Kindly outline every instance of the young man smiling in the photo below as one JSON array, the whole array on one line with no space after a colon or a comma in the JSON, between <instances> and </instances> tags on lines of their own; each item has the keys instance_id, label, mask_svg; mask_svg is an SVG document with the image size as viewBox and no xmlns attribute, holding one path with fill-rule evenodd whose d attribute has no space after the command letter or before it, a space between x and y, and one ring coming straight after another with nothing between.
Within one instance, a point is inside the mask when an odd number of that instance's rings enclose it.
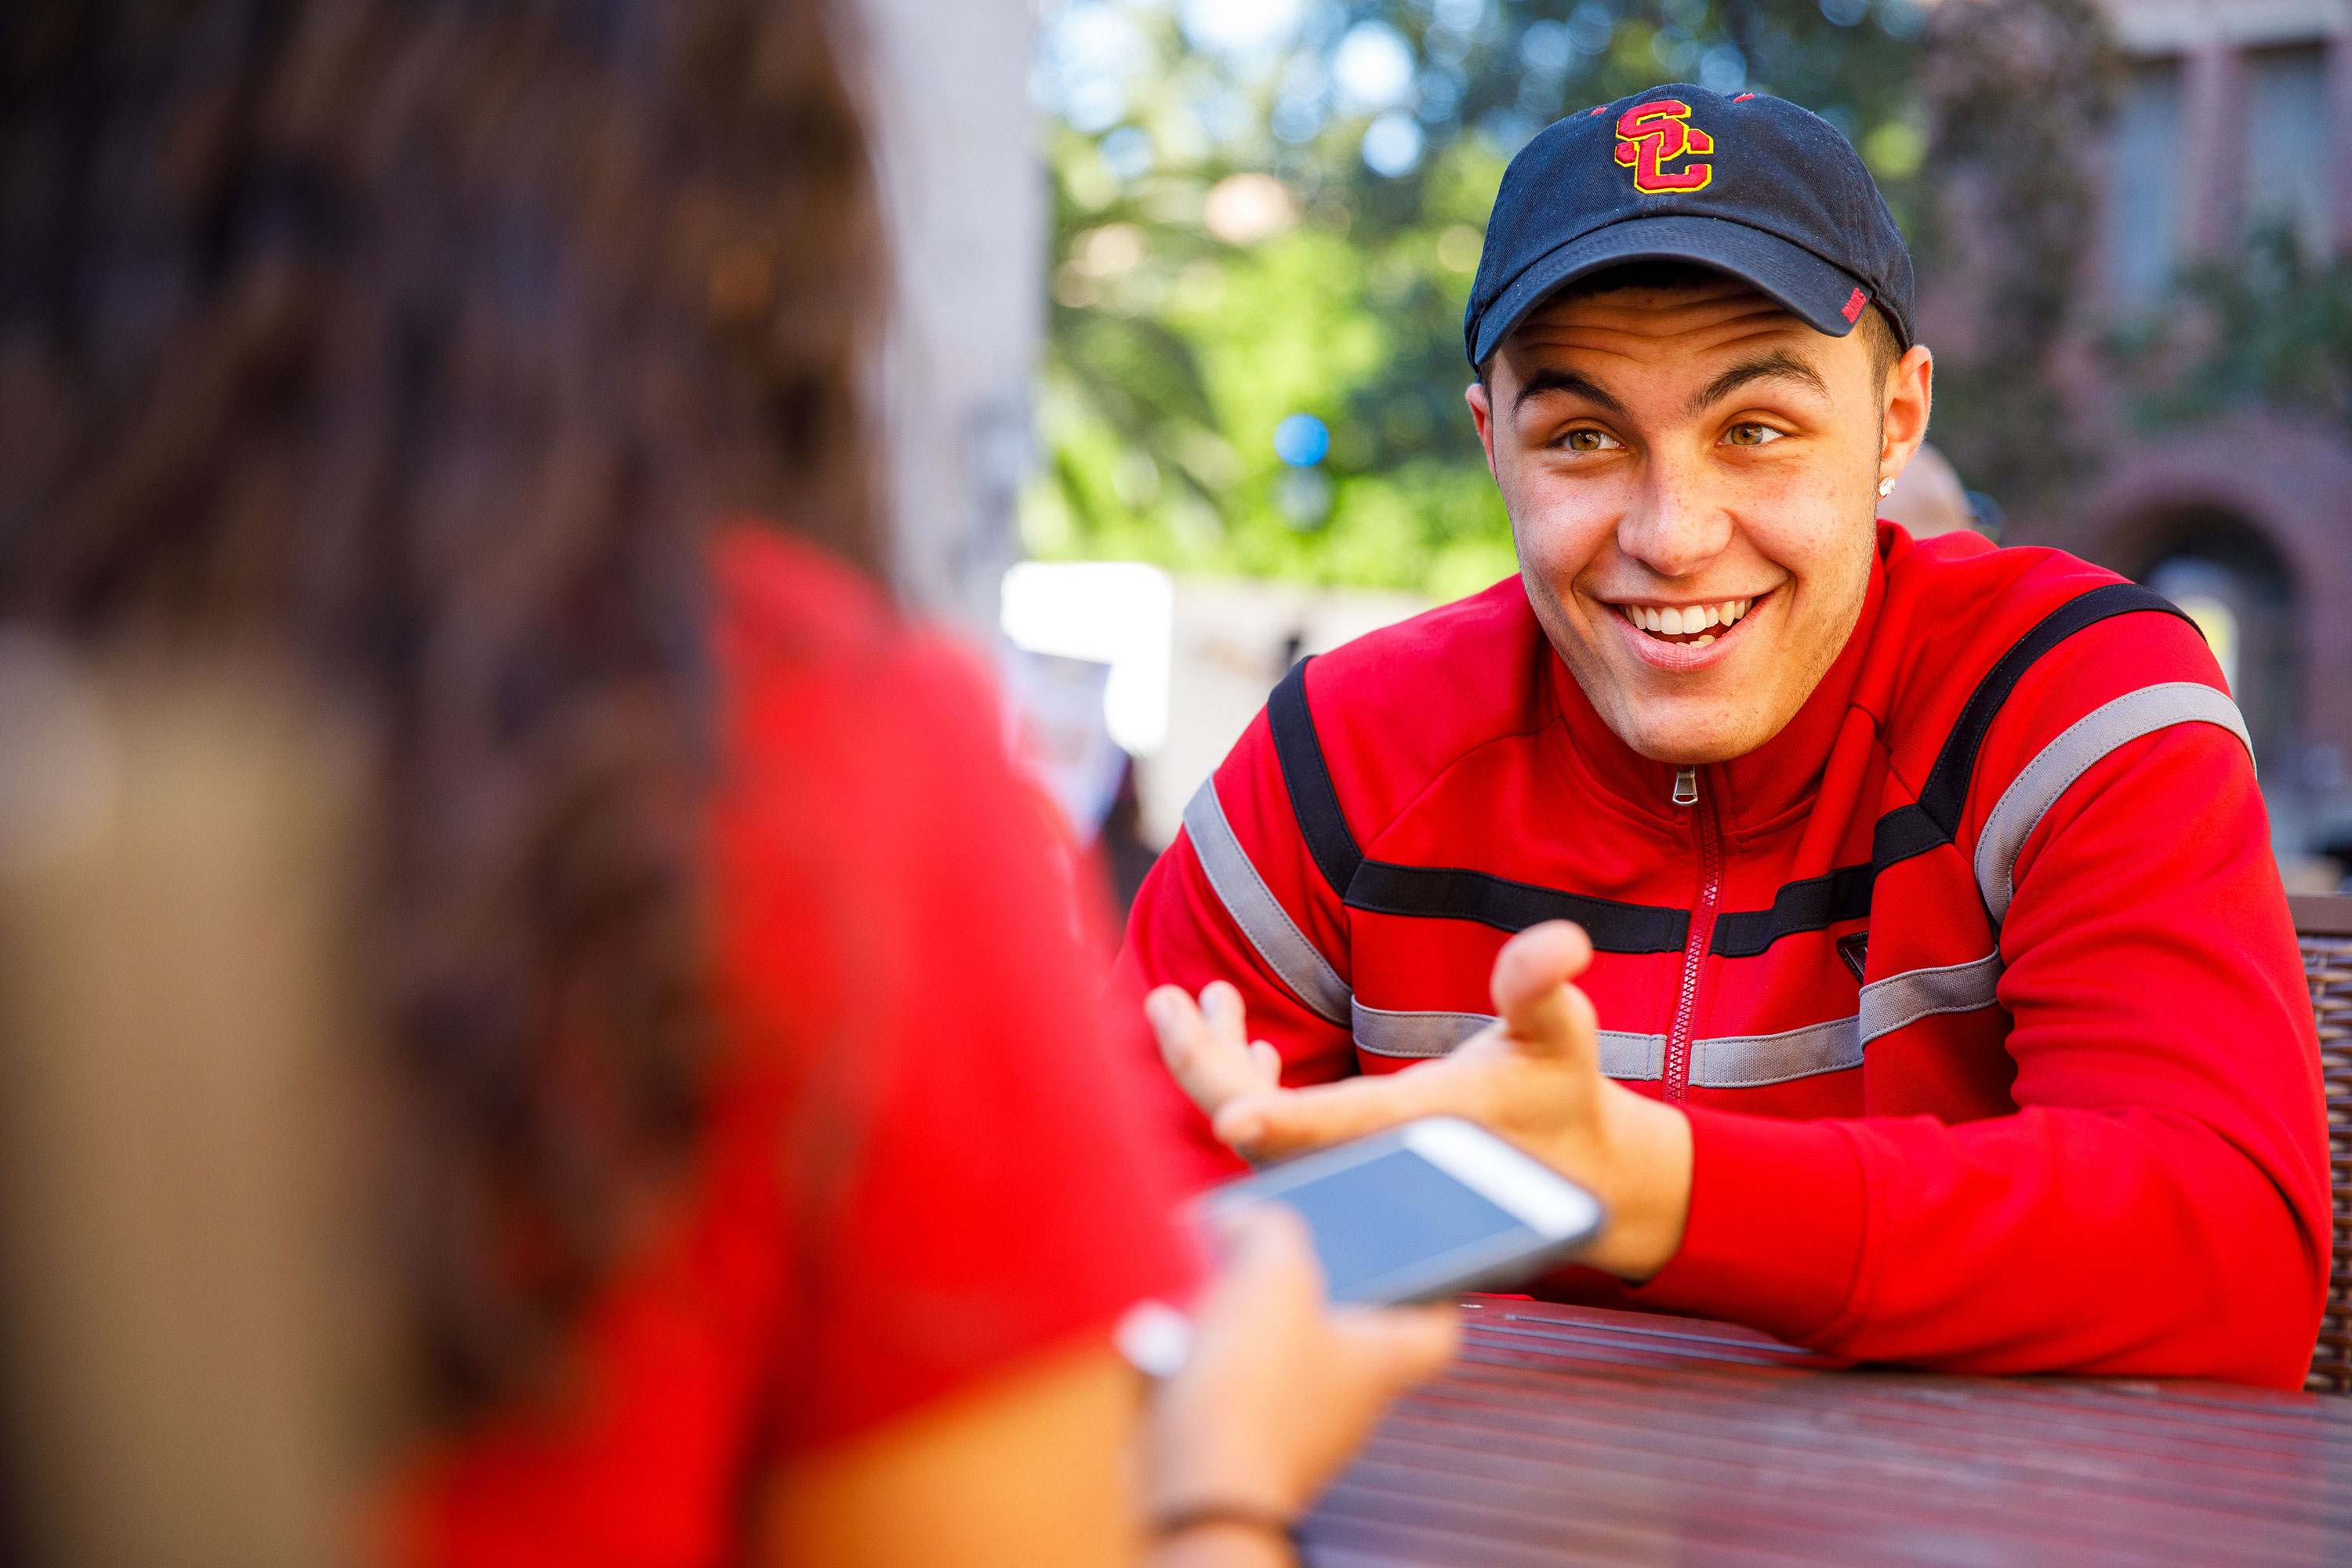
<instances>
[{"instance_id":1,"label":"young man smiling","mask_svg":"<svg viewBox=\"0 0 2352 1568\"><path fill-rule=\"evenodd\" d=\"M1910 260L1866 170L1826 123L1784 101L1675 85L1571 117L1538 136L1505 175L1465 321L1470 409L1513 525L1520 577L1296 668L1207 786L1137 901L1122 964L1143 984L1203 1173L1441 1110L1481 1119L1600 1193L1613 1214L1605 1240L1549 1292L1740 1320L1832 1352L1967 1370L2180 1373L2298 1386L2322 1303L2330 1237L2315 1030L2242 723L2195 629L2156 596L2071 557L1955 536L1916 543L1874 509L1927 432L1932 356L1913 340Z\"/></svg>"}]
</instances>

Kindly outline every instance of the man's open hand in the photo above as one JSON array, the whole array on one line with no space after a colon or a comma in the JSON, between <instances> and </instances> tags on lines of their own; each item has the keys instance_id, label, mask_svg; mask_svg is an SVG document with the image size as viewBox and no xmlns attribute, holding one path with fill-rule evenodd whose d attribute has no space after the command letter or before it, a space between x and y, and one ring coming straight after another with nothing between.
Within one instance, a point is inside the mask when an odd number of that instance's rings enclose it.
<instances>
[{"instance_id":1,"label":"man's open hand","mask_svg":"<svg viewBox=\"0 0 2352 1568\"><path fill-rule=\"evenodd\" d=\"M1203 990L1200 1007L1177 986L1156 989L1145 1004L1171 1070L1211 1121L1219 1138L1254 1161L1280 1158L1431 1115L1454 1115L1486 1126L1597 1194L1611 1211L1609 1226L1584 1260L1630 1279L1647 1279L1678 1248L1688 1206L1692 1157L1688 1121L1679 1111L1628 1089L1600 1074L1596 1019L1591 1002L1571 982L1591 962L1591 945L1580 927L1549 921L1515 936L1497 954L1491 982L1498 1021L1446 1056L1392 1073L1298 1089L1280 1089L1276 1054L1265 1043L1248 1043L1240 994L1221 981Z\"/></svg>"},{"instance_id":2,"label":"man's open hand","mask_svg":"<svg viewBox=\"0 0 2352 1568\"><path fill-rule=\"evenodd\" d=\"M1236 987L1219 980L1202 989L1198 1006L1179 986L1160 986L1146 998L1145 1010L1157 1033L1164 1062L1186 1093L1212 1119L1225 1103L1241 1097L1280 1088L1280 1056L1270 1044L1247 1040L1244 1005Z\"/></svg>"}]
</instances>

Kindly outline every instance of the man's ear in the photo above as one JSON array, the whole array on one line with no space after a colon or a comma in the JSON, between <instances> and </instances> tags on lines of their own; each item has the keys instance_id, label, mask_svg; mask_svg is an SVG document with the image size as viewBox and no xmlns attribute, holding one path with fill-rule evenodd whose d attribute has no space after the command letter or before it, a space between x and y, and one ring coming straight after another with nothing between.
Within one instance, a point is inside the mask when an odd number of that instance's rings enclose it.
<instances>
[{"instance_id":1,"label":"man's ear","mask_svg":"<svg viewBox=\"0 0 2352 1568\"><path fill-rule=\"evenodd\" d=\"M1491 478L1498 478L1496 472L1493 431L1493 413L1489 390L1483 379L1472 383L1465 390L1465 395L1486 455Z\"/></svg>"},{"instance_id":2,"label":"man's ear","mask_svg":"<svg viewBox=\"0 0 2352 1568\"><path fill-rule=\"evenodd\" d=\"M1883 391L1881 473L1890 477L1900 472L1923 442L1927 432L1932 399L1933 353L1924 345L1914 345L1890 370Z\"/></svg>"}]
</instances>

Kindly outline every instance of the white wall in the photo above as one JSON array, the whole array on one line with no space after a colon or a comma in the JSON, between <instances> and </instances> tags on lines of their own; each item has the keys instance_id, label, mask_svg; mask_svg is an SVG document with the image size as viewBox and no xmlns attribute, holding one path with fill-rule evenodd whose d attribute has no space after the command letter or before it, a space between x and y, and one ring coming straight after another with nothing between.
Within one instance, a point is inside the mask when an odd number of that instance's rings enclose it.
<instances>
[{"instance_id":1,"label":"white wall","mask_svg":"<svg viewBox=\"0 0 2352 1568\"><path fill-rule=\"evenodd\" d=\"M1139 763L1137 780L1144 837L1162 847L1173 837L1187 801L1239 738L1296 656L1317 653L1429 608L1432 601L1415 595L1350 589L1319 589L1279 583L1178 579L1174 589L1168 728L1164 744Z\"/></svg>"}]
</instances>

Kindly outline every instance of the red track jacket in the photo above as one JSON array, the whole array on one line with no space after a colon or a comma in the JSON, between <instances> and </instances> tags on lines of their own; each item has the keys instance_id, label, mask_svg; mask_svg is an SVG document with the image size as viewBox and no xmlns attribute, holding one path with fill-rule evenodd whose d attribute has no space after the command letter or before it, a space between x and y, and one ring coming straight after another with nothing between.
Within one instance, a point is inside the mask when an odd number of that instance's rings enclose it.
<instances>
[{"instance_id":1,"label":"red track jacket","mask_svg":"<svg viewBox=\"0 0 2352 1568\"><path fill-rule=\"evenodd\" d=\"M1920 543L1885 524L1866 604L1848 647L1786 730L1755 752L1685 777L1633 753L1602 723L1546 639L1516 579L1296 668L1194 803L1134 907L1121 966L1133 983L1235 983L1293 1085L1393 1069L1445 1051L1487 1023L1489 967L1507 933L1557 917L1583 925L1598 954L1580 983L1599 1011L1603 1071L1687 1109L1695 1140L1694 1193L1683 1247L1654 1279L1631 1289L1584 1269L1553 1277L1545 1294L1737 1320L1832 1354L1971 1371L2202 1375L2292 1389L2307 1370L2329 1262L2326 1148L2315 1026L2242 721L2198 633L2161 598L2068 556L1950 535ZM1199 1151L1203 1181L1238 1168L1171 1083L1167 1109Z\"/></svg>"}]
</instances>

